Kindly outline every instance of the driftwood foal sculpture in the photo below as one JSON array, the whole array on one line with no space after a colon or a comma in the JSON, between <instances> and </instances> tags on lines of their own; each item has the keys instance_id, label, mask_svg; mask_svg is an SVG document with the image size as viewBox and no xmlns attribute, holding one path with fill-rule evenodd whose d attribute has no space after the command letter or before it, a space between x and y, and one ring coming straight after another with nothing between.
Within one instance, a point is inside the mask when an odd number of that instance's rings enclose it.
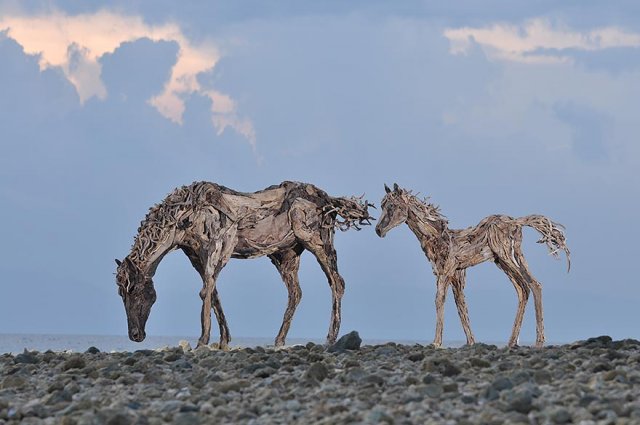
<instances>
[{"instance_id":1,"label":"driftwood foal sculpture","mask_svg":"<svg viewBox=\"0 0 640 425\"><path fill-rule=\"evenodd\" d=\"M448 228L448 221L439 211L438 207L421 200L395 184L393 191L385 185L386 194L381 203L382 211L375 232L382 238L391 229L405 222L419 240L437 278L436 306L437 318L434 346L442 346L444 306L448 285L452 286L455 302L468 344L476 342L470 327L467 307L464 293L466 269L486 261L494 261L498 267L506 273L516 289L519 303L510 339L509 346L517 345L526 304L531 290L534 298L536 319L536 346L541 347L545 342L543 319L542 286L531 274L521 248L523 226L529 226L537 230L542 236L538 243L546 243L551 253L556 257L559 250L565 251L570 268L570 253L562 230L562 226L541 215L533 215L517 218L501 215L488 216L475 226L460 230Z\"/></svg>"},{"instance_id":2,"label":"driftwood foal sculpture","mask_svg":"<svg viewBox=\"0 0 640 425\"><path fill-rule=\"evenodd\" d=\"M197 182L174 190L159 204L151 208L138 230L131 252L123 261L115 260L118 265L116 277L120 295L123 299L127 316L129 338L139 342L145 338L145 325L156 296L152 278L162 258L171 251L181 248L203 280L201 318L202 332L197 345L209 344L212 308L215 313L220 330L220 347L225 348L230 340L230 334L215 285L218 275L231 257L243 259L268 256L279 272L288 290L288 302L280 330L275 341L276 346L283 346L295 310L301 299L301 291L298 279L300 256L305 249L314 255L327 277L332 293L332 312L327 343L335 342L341 322L341 301L344 291L344 282L338 271L333 239L336 227L343 230L369 223L368 203L357 198L332 197L311 184L287 182L253 193L241 193L210 182Z\"/></svg>"}]
</instances>

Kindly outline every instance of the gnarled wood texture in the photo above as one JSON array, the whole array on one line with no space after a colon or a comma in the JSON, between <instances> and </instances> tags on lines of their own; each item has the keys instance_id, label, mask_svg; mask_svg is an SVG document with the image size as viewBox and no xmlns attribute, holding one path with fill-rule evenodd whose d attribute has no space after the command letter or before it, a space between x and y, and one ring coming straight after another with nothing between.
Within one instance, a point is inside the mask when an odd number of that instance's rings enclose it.
<instances>
[{"instance_id":1,"label":"gnarled wood texture","mask_svg":"<svg viewBox=\"0 0 640 425\"><path fill-rule=\"evenodd\" d=\"M327 277L332 293L332 313L327 342L333 344L338 334L341 318L341 301L344 291L344 281L338 272L337 259L333 241L336 227L343 230L369 224L368 206L373 206L359 198L332 197L311 184L287 181L254 193L241 193L211 182L198 182L176 189L159 204L153 206L140 226L131 251L123 261L116 260L118 265L116 279L128 318L129 337L136 342L145 339L144 328L156 295L152 280L159 263L168 252L179 248L186 254L204 282L200 295L203 303L201 314L202 331L198 344L203 345L209 342L211 322L211 309L213 309L220 328L220 347L225 348L230 340L230 334L216 288L216 278L231 257L243 259L268 256L279 271L288 291L288 302L281 327L275 341L276 345L283 345L293 316L301 297L298 275L300 256L304 250L310 251L316 258Z\"/></svg>"},{"instance_id":2,"label":"gnarled wood texture","mask_svg":"<svg viewBox=\"0 0 640 425\"><path fill-rule=\"evenodd\" d=\"M492 215L485 218L476 226L463 229L449 229L447 220L439 211L438 207L421 200L395 184L393 191L385 185L386 194L381 203L382 211L375 232L382 238L391 229L405 222L417 237L425 254L432 265L434 274L437 278L436 305L437 318L434 345L441 346L442 342L444 307L448 286L452 286L455 301L468 344L473 344L475 340L470 325L464 291L466 269L486 261L492 261L505 272L515 287L518 297L518 309L508 346L516 346L529 293L533 292L536 317L536 346L543 346L545 339L544 332L542 298L542 286L531 274L521 248L523 226L528 226L537 230L543 237L537 243L545 243L554 257L562 249L565 253L570 268L570 253L567 246L562 226L541 215L533 215L517 218L501 215Z\"/></svg>"}]
</instances>

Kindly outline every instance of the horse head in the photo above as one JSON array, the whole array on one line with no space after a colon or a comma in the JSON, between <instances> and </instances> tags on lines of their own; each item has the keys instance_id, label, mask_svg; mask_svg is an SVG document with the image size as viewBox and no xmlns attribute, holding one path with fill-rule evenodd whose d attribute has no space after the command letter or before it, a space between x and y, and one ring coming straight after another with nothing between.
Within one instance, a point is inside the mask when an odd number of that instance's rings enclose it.
<instances>
[{"instance_id":1,"label":"horse head","mask_svg":"<svg viewBox=\"0 0 640 425\"><path fill-rule=\"evenodd\" d=\"M151 277L146 276L128 257L121 261L116 259L117 268L116 279L118 287L118 291L123 300L127 317L129 338L133 341L140 342L144 340L146 335L145 330L145 326L152 306L156 300L156 294Z\"/></svg>"}]
</instances>

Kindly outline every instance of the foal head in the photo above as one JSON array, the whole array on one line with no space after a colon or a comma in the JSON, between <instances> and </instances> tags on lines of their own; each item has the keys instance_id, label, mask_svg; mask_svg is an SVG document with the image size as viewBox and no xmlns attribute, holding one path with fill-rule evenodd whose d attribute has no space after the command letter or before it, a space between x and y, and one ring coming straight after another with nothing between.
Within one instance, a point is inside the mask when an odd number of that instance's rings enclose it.
<instances>
[{"instance_id":1,"label":"foal head","mask_svg":"<svg viewBox=\"0 0 640 425\"><path fill-rule=\"evenodd\" d=\"M128 257L122 261L116 260L117 268L116 279L118 287L118 291L123 300L127 317L129 338L134 341L140 342L146 338L145 327L152 306L156 300L156 294L151 277L147 277Z\"/></svg>"},{"instance_id":2,"label":"foal head","mask_svg":"<svg viewBox=\"0 0 640 425\"><path fill-rule=\"evenodd\" d=\"M385 195L381 203L381 207L382 211L376 228L376 232L380 237L384 237L388 231L407 221L411 212L425 223L435 228L440 229L444 226L446 227L446 218L440 214L438 207L419 199L409 191L401 188L395 183L392 191L385 183Z\"/></svg>"},{"instance_id":3,"label":"foal head","mask_svg":"<svg viewBox=\"0 0 640 425\"><path fill-rule=\"evenodd\" d=\"M409 207L409 200L407 196L407 192L396 184L394 184L394 188L392 191L385 183L384 187L386 193L381 203L381 213L376 229L377 236L384 237L388 231L400 225L406 221L408 217Z\"/></svg>"}]
</instances>

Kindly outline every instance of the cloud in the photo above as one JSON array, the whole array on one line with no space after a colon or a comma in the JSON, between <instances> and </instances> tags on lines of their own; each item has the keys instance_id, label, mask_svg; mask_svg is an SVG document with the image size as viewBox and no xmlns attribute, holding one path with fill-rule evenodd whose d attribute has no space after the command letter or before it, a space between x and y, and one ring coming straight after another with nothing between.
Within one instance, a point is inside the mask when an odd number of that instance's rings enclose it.
<instances>
[{"instance_id":1,"label":"cloud","mask_svg":"<svg viewBox=\"0 0 640 425\"><path fill-rule=\"evenodd\" d=\"M562 25L554 25L548 20L540 18L528 20L524 25L518 25L499 23L480 28L465 27L457 28L449 28L444 31L444 36L450 41L450 54L466 54L473 46L474 42L480 45L489 57L500 60L530 63L550 63L571 61L570 55L546 54L543 49L552 49L559 51L566 49L573 49L585 51L595 51L612 48L640 46L640 33L630 32L614 26L605 27L583 31L576 31Z\"/></svg>"},{"instance_id":2,"label":"cloud","mask_svg":"<svg viewBox=\"0 0 640 425\"><path fill-rule=\"evenodd\" d=\"M76 90L81 104L92 98L104 99L109 95L101 77L101 58L105 55L114 53L123 43L131 42L144 38L154 41L175 42L178 46L177 59L161 92L147 100L165 117L181 125L185 107L185 97L194 93L208 97L212 100L211 121L219 135L229 127L244 136L255 150L255 132L251 121L238 115L236 102L227 95L201 86L197 78L198 74L213 70L222 55L210 40L196 43L186 37L179 26L173 23L154 25L147 24L140 16L131 16L104 10L91 13L72 15L57 11L36 15L8 15L0 18L0 30L21 45L27 55L38 55L40 71L58 67Z\"/></svg>"}]
</instances>

